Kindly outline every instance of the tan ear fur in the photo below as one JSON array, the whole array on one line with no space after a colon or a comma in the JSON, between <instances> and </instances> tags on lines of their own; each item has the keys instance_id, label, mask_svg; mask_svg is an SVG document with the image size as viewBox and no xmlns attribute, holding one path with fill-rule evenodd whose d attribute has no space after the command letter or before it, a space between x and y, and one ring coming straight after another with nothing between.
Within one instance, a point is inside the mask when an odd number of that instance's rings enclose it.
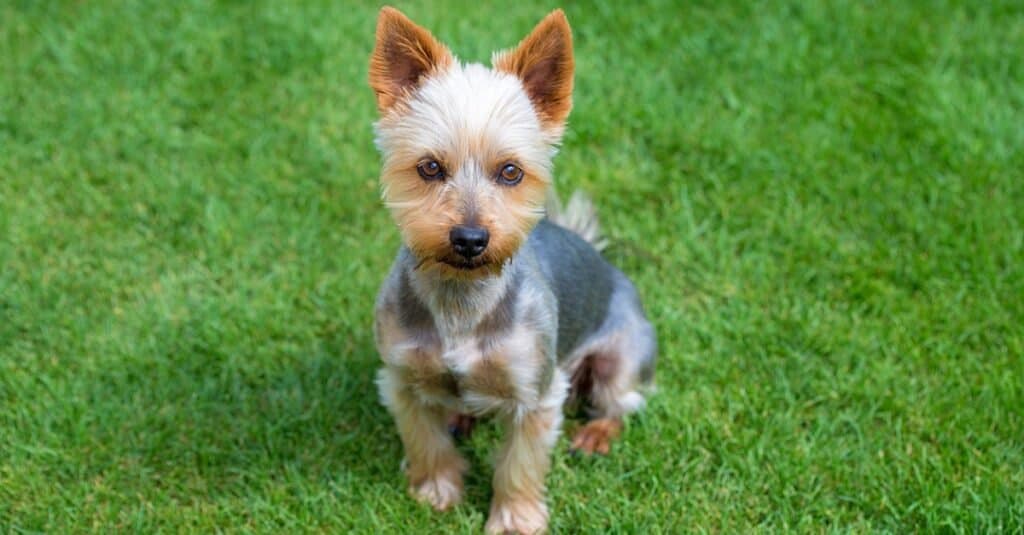
<instances>
[{"instance_id":1,"label":"tan ear fur","mask_svg":"<svg viewBox=\"0 0 1024 535\"><path fill-rule=\"evenodd\" d=\"M496 54L492 61L494 68L518 76L522 81L531 101L541 118L542 124L547 128L561 128L572 107L572 99L574 64L571 30L565 15L561 9L557 9L545 17L523 41L513 50Z\"/></svg>"},{"instance_id":2,"label":"tan ear fur","mask_svg":"<svg viewBox=\"0 0 1024 535\"><path fill-rule=\"evenodd\" d=\"M451 65L453 58L448 48L435 39L429 31L417 25L395 8L387 6L380 10L376 32L375 48L371 56L369 71L369 82L376 95L378 107L381 113L386 112L404 97L419 86L427 75L446 68Z\"/></svg>"}]
</instances>

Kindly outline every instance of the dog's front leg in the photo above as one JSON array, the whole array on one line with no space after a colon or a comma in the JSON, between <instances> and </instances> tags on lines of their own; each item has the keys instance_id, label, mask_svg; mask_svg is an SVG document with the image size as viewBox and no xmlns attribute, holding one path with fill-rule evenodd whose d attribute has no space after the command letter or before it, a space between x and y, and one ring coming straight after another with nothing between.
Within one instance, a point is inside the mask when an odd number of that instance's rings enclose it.
<instances>
[{"instance_id":1,"label":"dog's front leg","mask_svg":"<svg viewBox=\"0 0 1024 535\"><path fill-rule=\"evenodd\" d=\"M395 370L386 367L378 374L378 383L382 399L394 418L404 449L410 493L418 500L429 504L437 510L445 510L460 502L463 488L462 475L468 466L456 449L448 432L446 412L441 407L425 404L417 398Z\"/></svg>"},{"instance_id":2,"label":"dog's front leg","mask_svg":"<svg viewBox=\"0 0 1024 535\"><path fill-rule=\"evenodd\" d=\"M532 534L546 531L548 514L545 502L545 479L550 467L551 453L559 433L562 419L562 403L565 397L566 388L563 380L554 381L544 401L535 409L505 417L504 421L507 431L506 441L498 458L493 483L494 494L486 529L487 533L511 533Z\"/></svg>"}]
</instances>

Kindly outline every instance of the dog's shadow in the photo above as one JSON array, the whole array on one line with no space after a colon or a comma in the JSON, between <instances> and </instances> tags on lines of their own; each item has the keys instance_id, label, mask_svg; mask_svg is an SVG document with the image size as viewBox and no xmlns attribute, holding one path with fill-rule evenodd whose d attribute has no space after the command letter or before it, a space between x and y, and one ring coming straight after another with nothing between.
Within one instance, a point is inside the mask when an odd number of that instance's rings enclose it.
<instances>
[{"instance_id":1,"label":"dog's shadow","mask_svg":"<svg viewBox=\"0 0 1024 535\"><path fill-rule=\"evenodd\" d=\"M105 473L128 479L146 479L172 489L189 487L188 501L237 499L282 489L324 493L337 503L356 499L367 489L378 488L401 495L405 486L399 486L402 449L389 414L379 403L374 377L380 362L368 333L336 333L302 339L282 354L232 355L225 349L199 343L190 334L169 337L146 358L126 359L114 370L84 378L99 415L103 406L110 418L96 426L93 440L104 445L100 455L94 455L88 464Z\"/></svg>"}]
</instances>

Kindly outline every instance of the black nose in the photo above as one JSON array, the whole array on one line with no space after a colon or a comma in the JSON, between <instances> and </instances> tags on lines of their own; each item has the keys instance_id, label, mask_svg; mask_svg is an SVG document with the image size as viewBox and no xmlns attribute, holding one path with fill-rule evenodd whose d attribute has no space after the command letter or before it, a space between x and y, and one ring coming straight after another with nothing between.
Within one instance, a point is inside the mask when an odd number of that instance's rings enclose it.
<instances>
[{"instance_id":1,"label":"black nose","mask_svg":"<svg viewBox=\"0 0 1024 535\"><path fill-rule=\"evenodd\" d=\"M450 241L456 253L468 259L478 256L485 250L489 240L489 234L487 230L479 226L454 226L450 232Z\"/></svg>"}]
</instances>

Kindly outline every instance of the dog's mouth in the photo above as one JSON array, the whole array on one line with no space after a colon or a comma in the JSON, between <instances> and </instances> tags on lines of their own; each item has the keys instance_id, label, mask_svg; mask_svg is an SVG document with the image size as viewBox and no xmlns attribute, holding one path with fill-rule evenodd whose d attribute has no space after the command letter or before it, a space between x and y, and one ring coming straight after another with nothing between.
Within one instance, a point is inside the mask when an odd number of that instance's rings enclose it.
<instances>
[{"instance_id":1,"label":"dog's mouth","mask_svg":"<svg viewBox=\"0 0 1024 535\"><path fill-rule=\"evenodd\" d=\"M470 260L454 258L445 258L440 260L440 262L450 267L463 271L471 272L484 267L488 265L488 262L482 260Z\"/></svg>"},{"instance_id":2,"label":"dog's mouth","mask_svg":"<svg viewBox=\"0 0 1024 535\"><path fill-rule=\"evenodd\" d=\"M466 259L455 255L439 257L423 257L417 263L414 269L418 270L422 268L433 269L440 268L442 273L458 278L475 278L501 272L502 263L485 255L471 259Z\"/></svg>"}]
</instances>

